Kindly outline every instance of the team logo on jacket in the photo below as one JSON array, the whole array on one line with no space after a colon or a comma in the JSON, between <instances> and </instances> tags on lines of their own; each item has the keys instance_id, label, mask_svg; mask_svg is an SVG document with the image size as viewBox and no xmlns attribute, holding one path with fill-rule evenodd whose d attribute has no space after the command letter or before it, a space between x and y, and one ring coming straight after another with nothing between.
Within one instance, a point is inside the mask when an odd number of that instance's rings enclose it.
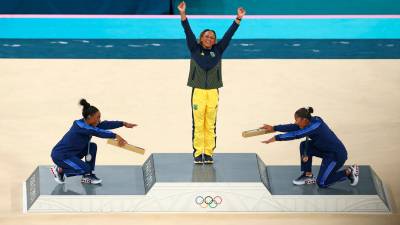
<instances>
[{"instance_id":1,"label":"team logo on jacket","mask_svg":"<svg viewBox=\"0 0 400 225\"><path fill-rule=\"evenodd\" d=\"M215 54L212 50L210 53L211 57L215 57Z\"/></svg>"}]
</instances>

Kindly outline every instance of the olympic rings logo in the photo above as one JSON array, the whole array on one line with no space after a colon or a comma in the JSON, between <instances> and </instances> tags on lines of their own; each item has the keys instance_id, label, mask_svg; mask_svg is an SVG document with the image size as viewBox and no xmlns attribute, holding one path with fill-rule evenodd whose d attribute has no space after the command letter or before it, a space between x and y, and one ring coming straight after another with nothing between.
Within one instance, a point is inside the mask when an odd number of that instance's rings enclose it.
<instances>
[{"instance_id":1,"label":"olympic rings logo","mask_svg":"<svg viewBox=\"0 0 400 225\"><path fill-rule=\"evenodd\" d=\"M204 197L200 196L197 196L195 199L195 203L203 208L207 208L207 207L211 208L215 208L222 203L223 200L221 196L217 196L213 197L209 196Z\"/></svg>"}]
</instances>

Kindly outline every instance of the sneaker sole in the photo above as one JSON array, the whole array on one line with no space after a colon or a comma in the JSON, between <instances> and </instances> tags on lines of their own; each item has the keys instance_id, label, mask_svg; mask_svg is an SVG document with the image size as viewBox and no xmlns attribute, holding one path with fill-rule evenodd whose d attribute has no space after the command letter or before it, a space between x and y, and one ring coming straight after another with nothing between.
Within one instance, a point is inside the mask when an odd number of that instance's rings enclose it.
<instances>
[{"instance_id":1,"label":"sneaker sole","mask_svg":"<svg viewBox=\"0 0 400 225\"><path fill-rule=\"evenodd\" d=\"M359 176L359 166L358 165L354 165L355 169L355 173L357 173L354 175Z\"/></svg>"},{"instance_id":2,"label":"sneaker sole","mask_svg":"<svg viewBox=\"0 0 400 225\"><path fill-rule=\"evenodd\" d=\"M299 186L305 185L305 182L299 183L298 183L294 181L292 181L293 184Z\"/></svg>"},{"instance_id":3,"label":"sneaker sole","mask_svg":"<svg viewBox=\"0 0 400 225\"><path fill-rule=\"evenodd\" d=\"M354 182L349 184L352 186L356 186L358 184L359 178L359 166L357 165L353 165L352 169L352 173L354 178Z\"/></svg>"},{"instance_id":4,"label":"sneaker sole","mask_svg":"<svg viewBox=\"0 0 400 225\"><path fill-rule=\"evenodd\" d=\"M213 164L215 162L213 161L204 161L205 164Z\"/></svg>"}]
</instances>

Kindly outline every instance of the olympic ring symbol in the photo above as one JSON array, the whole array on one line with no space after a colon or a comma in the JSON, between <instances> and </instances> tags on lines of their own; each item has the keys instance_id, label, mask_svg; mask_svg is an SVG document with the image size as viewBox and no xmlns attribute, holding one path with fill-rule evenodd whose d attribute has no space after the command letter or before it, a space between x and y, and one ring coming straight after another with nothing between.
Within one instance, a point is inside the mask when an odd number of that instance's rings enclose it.
<instances>
[{"instance_id":1,"label":"olympic ring symbol","mask_svg":"<svg viewBox=\"0 0 400 225\"><path fill-rule=\"evenodd\" d=\"M223 200L221 196L217 196L213 197L209 196L204 197L200 196L197 196L195 199L195 203L203 208L207 208L207 207L211 208L215 208L222 203Z\"/></svg>"}]
</instances>

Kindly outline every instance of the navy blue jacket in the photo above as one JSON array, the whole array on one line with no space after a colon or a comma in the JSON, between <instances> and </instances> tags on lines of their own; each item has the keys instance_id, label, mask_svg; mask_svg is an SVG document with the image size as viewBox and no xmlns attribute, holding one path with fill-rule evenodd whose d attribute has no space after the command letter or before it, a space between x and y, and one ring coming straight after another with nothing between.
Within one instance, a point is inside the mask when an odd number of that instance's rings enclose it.
<instances>
[{"instance_id":1,"label":"navy blue jacket","mask_svg":"<svg viewBox=\"0 0 400 225\"><path fill-rule=\"evenodd\" d=\"M100 138L111 138L115 140L116 134L108 130L118 128L123 126L123 121L104 121L100 123L95 127L86 124L84 120L80 119L74 121L72 126L70 129L56 145L52 150L51 157L57 159L66 159L75 156L81 155L82 153L87 151L87 147L93 135Z\"/></svg>"},{"instance_id":2,"label":"navy blue jacket","mask_svg":"<svg viewBox=\"0 0 400 225\"><path fill-rule=\"evenodd\" d=\"M314 116L311 120L309 125L301 129L297 124L292 124L280 125L274 126L274 131L285 132L287 133L275 135L275 139L278 141L285 141L307 137L310 139L311 145L315 150L319 152L326 157L329 157L335 160L347 160L347 153L346 149L344 145L335 134L320 117Z\"/></svg>"}]
</instances>

